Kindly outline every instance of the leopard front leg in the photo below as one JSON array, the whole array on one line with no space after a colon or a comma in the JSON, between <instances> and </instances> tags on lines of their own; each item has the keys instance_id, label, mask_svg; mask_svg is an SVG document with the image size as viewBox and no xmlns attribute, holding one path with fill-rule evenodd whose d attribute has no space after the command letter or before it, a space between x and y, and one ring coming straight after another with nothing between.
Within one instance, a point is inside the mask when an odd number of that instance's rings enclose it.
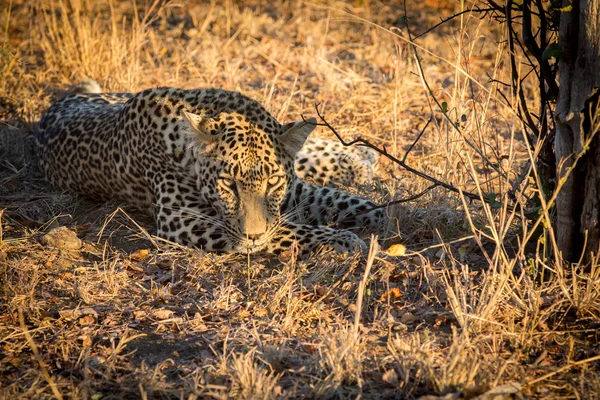
<instances>
[{"instance_id":1,"label":"leopard front leg","mask_svg":"<svg viewBox=\"0 0 600 400\"><path fill-rule=\"evenodd\" d=\"M315 251L326 249L332 249L337 252L343 253L357 251L363 251L367 249L365 242L352 232L345 230L341 230L325 227L317 227L310 225L285 222L278 230L267 246L267 252L277 254L289 250L295 241L299 247L299 254L303 256Z\"/></svg>"},{"instance_id":2,"label":"leopard front leg","mask_svg":"<svg viewBox=\"0 0 600 400\"><path fill-rule=\"evenodd\" d=\"M232 252L236 250L236 245L228 234L226 224L224 220L213 207L200 203L198 194L194 189L193 184L188 184L172 179L162 177L155 186L160 189L155 191L156 202L155 207L157 226L157 235L167 240L187 246L193 246L209 252Z\"/></svg>"},{"instance_id":3,"label":"leopard front leg","mask_svg":"<svg viewBox=\"0 0 600 400\"><path fill-rule=\"evenodd\" d=\"M227 234L224 222L210 207L189 207L182 205L168 205L162 204L157 207L157 232L158 236L177 243L187 246L193 246L209 252L235 252L236 246Z\"/></svg>"},{"instance_id":4,"label":"leopard front leg","mask_svg":"<svg viewBox=\"0 0 600 400\"><path fill-rule=\"evenodd\" d=\"M345 228L358 227L377 230L382 227L385 215L385 210L369 200L328 187L319 187L298 179L294 184L289 197L284 203L282 211L291 215L303 217L304 222L317 225L335 224Z\"/></svg>"}]
</instances>

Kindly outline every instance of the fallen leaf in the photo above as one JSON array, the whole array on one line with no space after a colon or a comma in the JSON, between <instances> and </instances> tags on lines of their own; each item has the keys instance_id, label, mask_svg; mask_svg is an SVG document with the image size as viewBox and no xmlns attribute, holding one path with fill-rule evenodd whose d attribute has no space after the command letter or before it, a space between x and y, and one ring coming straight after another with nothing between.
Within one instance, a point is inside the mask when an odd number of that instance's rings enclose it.
<instances>
[{"instance_id":1,"label":"fallen leaf","mask_svg":"<svg viewBox=\"0 0 600 400\"><path fill-rule=\"evenodd\" d=\"M387 291L382 294L380 300L383 302L387 302L389 298L391 300L395 300L403 296L403 295L400 289L393 287L395 288L391 288Z\"/></svg>"},{"instance_id":2,"label":"fallen leaf","mask_svg":"<svg viewBox=\"0 0 600 400\"><path fill-rule=\"evenodd\" d=\"M82 340L82 345L86 347L90 346L92 343L92 341L89 335L83 335L78 338Z\"/></svg>"},{"instance_id":3,"label":"fallen leaf","mask_svg":"<svg viewBox=\"0 0 600 400\"><path fill-rule=\"evenodd\" d=\"M174 311L166 309L159 309L153 313L155 317L162 320L167 319L172 317L174 313Z\"/></svg>"},{"instance_id":4,"label":"fallen leaf","mask_svg":"<svg viewBox=\"0 0 600 400\"><path fill-rule=\"evenodd\" d=\"M256 306L253 311L253 315L256 317L264 317L268 316L268 312L266 308L260 306Z\"/></svg>"},{"instance_id":5,"label":"fallen leaf","mask_svg":"<svg viewBox=\"0 0 600 400\"><path fill-rule=\"evenodd\" d=\"M94 323L95 322L95 318L91 315L86 315L86 316L79 318L78 323L81 325L90 325Z\"/></svg>"},{"instance_id":6,"label":"fallen leaf","mask_svg":"<svg viewBox=\"0 0 600 400\"><path fill-rule=\"evenodd\" d=\"M394 244L390 246L387 250L384 250L384 254L394 257L404 256L406 252L406 248L403 244L397 243L399 244Z\"/></svg>"},{"instance_id":7,"label":"fallen leaf","mask_svg":"<svg viewBox=\"0 0 600 400\"><path fill-rule=\"evenodd\" d=\"M141 261L148 257L149 253L150 255L150 250L148 249L140 249L131 254L130 255L130 259L134 260L135 261Z\"/></svg>"},{"instance_id":8,"label":"fallen leaf","mask_svg":"<svg viewBox=\"0 0 600 400\"><path fill-rule=\"evenodd\" d=\"M69 319L75 319L86 316L92 316L95 320L98 316L98 313L94 309L90 307L83 307L85 308L80 308L63 310L59 310L59 314L62 318Z\"/></svg>"}]
</instances>

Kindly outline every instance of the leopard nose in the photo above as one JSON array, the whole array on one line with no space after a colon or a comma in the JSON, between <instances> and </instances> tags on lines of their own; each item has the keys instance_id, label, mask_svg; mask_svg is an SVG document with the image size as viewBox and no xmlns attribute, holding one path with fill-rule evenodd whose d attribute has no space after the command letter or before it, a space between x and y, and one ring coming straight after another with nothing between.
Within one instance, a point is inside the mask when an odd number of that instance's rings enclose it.
<instances>
[{"instance_id":1,"label":"leopard nose","mask_svg":"<svg viewBox=\"0 0 600 400\"><path fill-rule=\"evenodd\" d=\"M258 240L262 235L263 234L248 234L247 237L249 240L254 241Z\"/></svg>"}]
</instances>

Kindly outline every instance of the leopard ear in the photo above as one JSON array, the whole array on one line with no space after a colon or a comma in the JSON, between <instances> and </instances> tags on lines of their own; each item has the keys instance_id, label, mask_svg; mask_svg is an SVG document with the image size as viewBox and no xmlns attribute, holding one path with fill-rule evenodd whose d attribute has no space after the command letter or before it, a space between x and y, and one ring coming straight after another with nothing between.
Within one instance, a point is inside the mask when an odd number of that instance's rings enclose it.
<instances>
[{"instance_id":1,"label":"leopard ear","mask_svg":"<svg viewBox=\"0 0 600 400\"><path fill-rule=\"evenodd\" d=\"M207 129L207 126L211 118L206 116L204 113L198 114L188 112L184 110L182 111L184 118L184 130L191 135L197 140L205 144L210 144L218 139L216 135L212 135Z\"/></svg>"},{"instance_id":2,"label":"leopard ear","mask_svg":"<svg viewBox=\"0 0 600 400\"><path fill-rule=\"evenodd\" d=\"M308 119L288 124L283 127L288 129L281 135L281 140L290 155L295 156L303 146L310 133L315 129L317 122L315 118L310 118Z\"/></svg>"}]
</instances>

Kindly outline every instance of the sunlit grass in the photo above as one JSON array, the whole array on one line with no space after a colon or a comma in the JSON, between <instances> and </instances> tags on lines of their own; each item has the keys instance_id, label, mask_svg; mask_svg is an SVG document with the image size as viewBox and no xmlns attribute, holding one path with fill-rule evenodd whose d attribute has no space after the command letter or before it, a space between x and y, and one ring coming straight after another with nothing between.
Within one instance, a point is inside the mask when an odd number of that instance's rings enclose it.
<instances>
[{"instance_id":1,"label":"sunlit grass","mask_svg":"<svg viewBox=\"0 0 600 400\"><path fill-rule=\"evenodd\" d=\"M551 228L545 218L553 209L540 209L539 229L532 231L531 216L512 206L518 201L531 211L542 185L530 171L534 154L527 151L522 125L500 94L511 95L499 82L509 81L503 32L485 20L467 14L417 40L418 62L407 38L403 7L380 1L327 2L185 2L139 2L56 0L29 1L15 0L0 8L2 33L0 57L0 211L0 342L0 398L52 398L56 391L71 398L154 397L215 398L349 397L386 398L462 392L466 399L503 384L536 398L600 396L597 330L600 314L598 262L590 270L563 265L551 250ZM47 193L32 167L36 158L24 154L26 136L55 98L87 78L95 79L105 91L136 91L155 86L212 87L237 90L261 102L283 123L315 115L315 103L344 138L364 137L401 159L432 115L433 121L405 160L409 165L457 188L494 200L491 204L471 200L438 187L417 200L390 207L386 243L402 242L408 248L404 257L376 256L369 272L364 258L324 253L305 260L283 257L206 254L153 239L151 219L117 210L117 204L98 204L61 193ZM381 158L373 184L349 189L380 202L407 198L432 184ZM427 1L409 5L409 25L416 34L462 8L445 2ZM62 224L76 231L85 244L81 251L61 252L40 244L46 231ZM524 81L531 99L536 96L536 86ZM333 137L320 127L314 135Z\"/></svg>"}]
</instances>

